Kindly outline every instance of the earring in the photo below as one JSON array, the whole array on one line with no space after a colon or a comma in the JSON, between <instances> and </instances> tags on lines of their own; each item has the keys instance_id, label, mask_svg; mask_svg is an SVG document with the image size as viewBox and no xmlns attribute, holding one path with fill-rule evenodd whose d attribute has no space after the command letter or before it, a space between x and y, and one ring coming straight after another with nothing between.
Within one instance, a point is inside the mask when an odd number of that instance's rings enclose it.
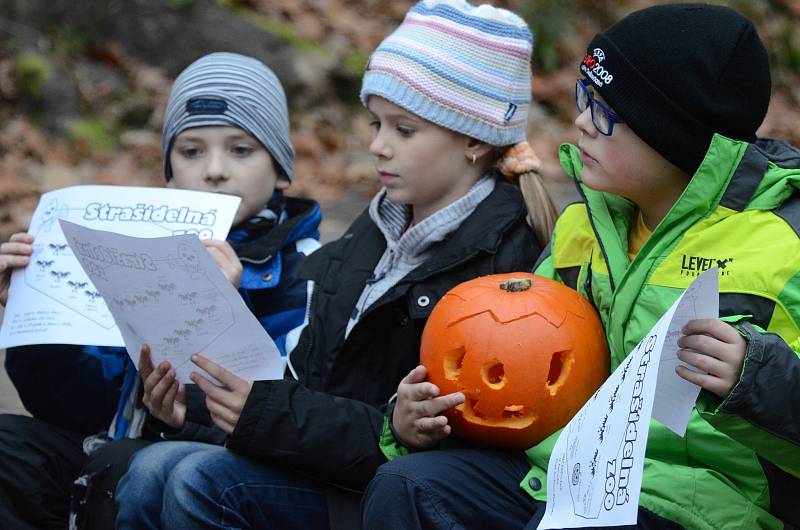
<instances>
[{"instance_id":1,"label":"earring","mask_svg":"<svg viewBox=\"0 0 800 530\"><path fill-rule=\"evenodd\" d=\"M476 158L477 160L476 154L473 153L471 156L471 163L473 166L476 162Z\"/></svg>"}]
</instances>

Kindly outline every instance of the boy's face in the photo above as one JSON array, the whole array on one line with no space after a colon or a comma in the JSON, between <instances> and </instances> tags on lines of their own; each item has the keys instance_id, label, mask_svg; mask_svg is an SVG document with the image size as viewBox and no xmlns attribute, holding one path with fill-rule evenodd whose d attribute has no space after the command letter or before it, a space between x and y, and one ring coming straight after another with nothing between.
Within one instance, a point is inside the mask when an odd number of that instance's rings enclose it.
<instances>
[{"instance_id":1,"label":"boy's face","mask_svg":"<svg viewBox=\"0 0 800 530\"><path fill-rule=\"evenodd\" d=\"M168 182L167 187L222 193L238 196L242 199L234 220L234 226L253 216L263 209L275 189L285 189L290 184L285 178L278 178L272 158L264 146L257 140L241 129L233 126L210 126L186 129L176 136L170 152L170 162L173 178Z\"/></svg>"},{"instance_id":2,"label":"boy's face","mask_svg":"<svg viewBox=\"0 0 800 530\"><path fill-rule=\"evenodd\" d=\"M427 121L378 96L370 96L367 106L372 117L373 139L370 145L370 151L375 158L378 177L387 190L387 195L393 202L410 205L413 209L414 221L418 222L464 195L475 181L467 176L473 169L466 155L470 139L463 135L449 130Z\"/></svg>"},{"instance_id":3,"label":"boy's face","mask_svg":"<svg viewBox=\"0 0 800 530\"><path fill-rule=\"evenodd\" d=\"M589 106L575 118L575 124L580 131L579 144L583 166L581 179L589 188L599 191L614 193L635 202L640 208L652 208L665 214L678 198L688 183L690 177L668 161L641 139L624 123L615 123L611 136L606 136L598 132L593 123ZM595 92L593 97L606 104Z\"/></svg>"}]
</instances>

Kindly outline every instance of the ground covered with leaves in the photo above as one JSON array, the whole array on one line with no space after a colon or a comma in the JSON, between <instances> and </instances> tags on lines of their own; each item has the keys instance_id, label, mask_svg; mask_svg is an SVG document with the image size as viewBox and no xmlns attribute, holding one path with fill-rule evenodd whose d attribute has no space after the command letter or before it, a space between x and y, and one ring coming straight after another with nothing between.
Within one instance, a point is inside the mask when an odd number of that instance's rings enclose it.
<instances>
[{"instance_id":1,"label":"ground covered with leaves","mask_svg":"<svg viewBox=\"0 0 800 530\"><path fill-rule=\"evenodd\" d=\"M368 120L357 98L361 74L370 51L399 23L412 2L405 0L140 0L136 2L100 2L96 0L8 0L0 19L0 241L26 227L41 192L70 185L90 183L141 185L163 184L160 147L162 113L173 77L193 58L218 48L256 55L272 67L288 88L297 161L292 193L313 197L328 205L352 196L367 198L377 189L372 160L367 150L370 134ZM533 95L535 103L528 128L532 144L544 160L546 182L561 205L573 196L556 161L557 146L564 141L575 141L573 87L579 60L590 37L634 9L653 4L648 0L604 1L510 0L491 2L522 14L533 28L535 47ZM773 69L774 94L769 112L760 134L800 142L800 0L724 1L753 19L769 51Z\"/></svg>"}]
</instances>

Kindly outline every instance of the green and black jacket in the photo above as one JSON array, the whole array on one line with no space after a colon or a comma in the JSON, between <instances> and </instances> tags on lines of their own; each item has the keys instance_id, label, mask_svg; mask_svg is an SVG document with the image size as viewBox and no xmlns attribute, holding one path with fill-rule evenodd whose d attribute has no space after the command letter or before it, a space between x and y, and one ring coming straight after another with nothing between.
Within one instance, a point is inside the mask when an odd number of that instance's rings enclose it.
<instances>
[{"instance_id":1,"label":"green and black jacket","mask_svg":"<svg viewBox=\"0 0 800 530\"><path fill-rule=\"evenodd\" d=\"M535 271L573 286L595 305L603 322L609 343L613 371L698 274L709 267L719 266L720 315L749 339L741 378L725 401L703 390L692 414L685 437L679 437L655 420L651 420L640 504L652 512L690 528L776 528L800 524L800 345L800 151L777 140L760 139L753 145L716 135L698 172L632 262L627 258L628 226L637 210L634 204L618 196L590 190L580 182L581 160L575 146L561 146L561 165L574 178L586 202L570 205L559 219L547 254ZM534 491L530 485L545 484L549 457L558 433L525 452L533 466L521 485L535 498L546 502L546 486Z\"/></svg>"}]
</instances>

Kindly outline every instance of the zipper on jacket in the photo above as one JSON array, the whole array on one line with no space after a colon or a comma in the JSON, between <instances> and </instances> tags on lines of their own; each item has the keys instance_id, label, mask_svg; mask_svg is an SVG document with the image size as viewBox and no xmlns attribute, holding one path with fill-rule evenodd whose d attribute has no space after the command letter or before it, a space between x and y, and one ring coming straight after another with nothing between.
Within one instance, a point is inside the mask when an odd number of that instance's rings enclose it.
<instances>
[{"instance_id":1,"label":"zipper on jacket","mask_svg":"<svg viewBox=\"0 0 800 530\"><path fill-rule=\"evenodd\" d=\"M308 322L306 323L306 327L311 326L311 320L313 304L318 290L317 283L315 280L311 294L308 298L306 309L306 314L308 317ZM291 361L292 355L297 351L296 347L287 357L287 366L290 372L296 381L299 381L299 377ZM308 355L310 352L313 341L313 333L306 333L309 337L308 342L308 346L303 353L307 363Z\"/></svg>"},{"instance_id":2,"label":"zipper on jacket","mask_svg":"<svg viewBox=\"0 0 800 530\"><path fill-rule=\"evenodd\" d=\"M610 287L613 294L616 290L611 264L605 249L603 241L597 229L591 213L591 209L586 195L580 184L576 181L576 188L583 199L586 207L589 221L599 246L607 267Z\"/></svg>"}]
</instances>

